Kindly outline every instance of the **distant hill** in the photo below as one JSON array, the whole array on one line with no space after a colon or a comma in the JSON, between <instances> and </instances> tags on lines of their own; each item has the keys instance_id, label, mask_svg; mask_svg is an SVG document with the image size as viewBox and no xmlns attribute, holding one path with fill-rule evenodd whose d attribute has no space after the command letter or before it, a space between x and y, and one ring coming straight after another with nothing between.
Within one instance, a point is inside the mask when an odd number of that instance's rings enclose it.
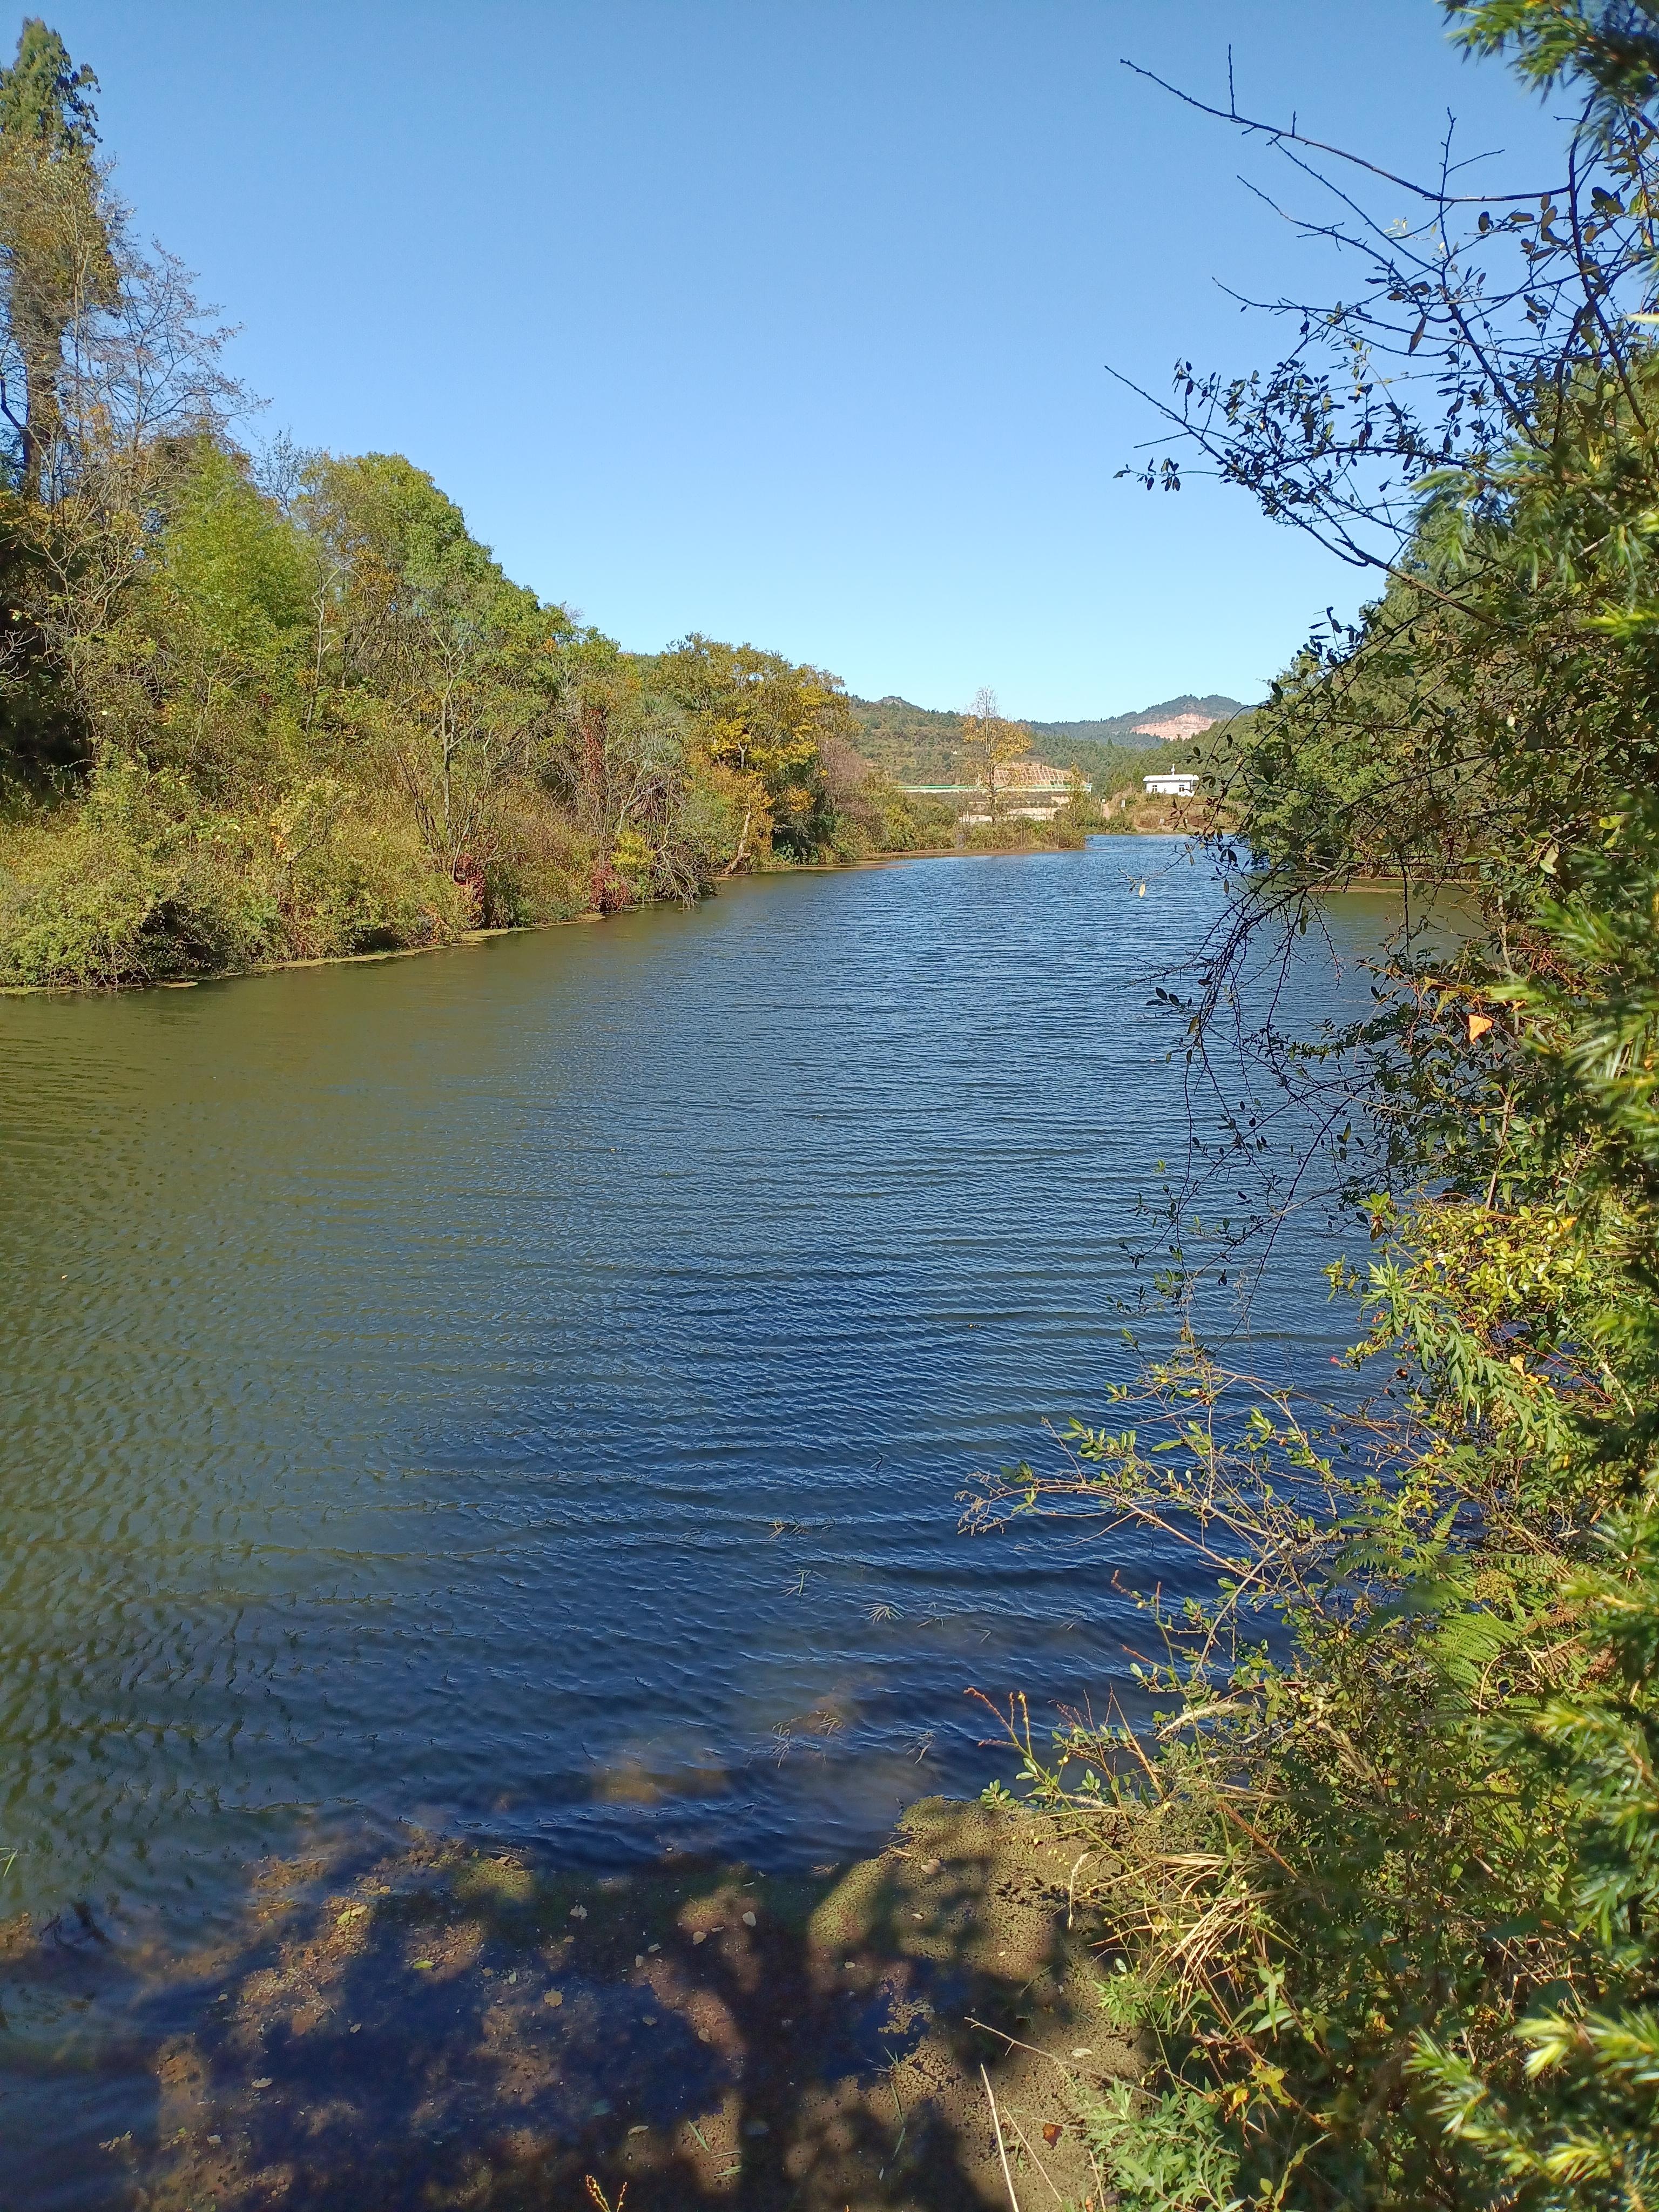
<instances>
[{"instance_id":1,"label":"distant hill","mask_svg":"<svg viewBox=\"0 0 1659 2212\"><path fill-rule=\"evenodd\" d=\"M1243 703L1223 695L1182 695L1134 712L1102 720L1056 722L1032 722L1029 725L1041 745L1048 739L1058 743L1068 738L1098 744L1138 746L1144 741L1135 734L1137 725L1174 720L1181 717L1202 717L1212 721L1224 720L1244 710Z\"/></svg>"},{"instance_id":2,"label":"distant hill","mask_svg":"<svg viewBox=\"0 0 1659 2212\"><path fill-rule=\"evenodd\" d=\"M860 752L896 780L903 782L951 781L959 769L963 716L957 712L924 709L895 696L872 702L854 698L849 702L862 732L858 742Z\"/></svg>"},{"instance_id":3,"label":"distant hill","mask_svg":"<svg viewBox=\"0 0 1659 2212\"><path fill-rule=\"evenodd\" d=\"M1136 711L1095 720L1030 723L1036 752L1056 766L1077 766L1097 785L1123 773L1128 756L1163 749L1158 738L1134 734L1137 724L1173 720L1181 716L1205 715L1218 721L1243 711L1241 702L1220 695L1183 695ZM961 778L962 715L955 711L926 709L893 695L878 701L849 701L862 732L858 741L860 752L900 782L945 782Z\"/></svg>"}]
</instances>

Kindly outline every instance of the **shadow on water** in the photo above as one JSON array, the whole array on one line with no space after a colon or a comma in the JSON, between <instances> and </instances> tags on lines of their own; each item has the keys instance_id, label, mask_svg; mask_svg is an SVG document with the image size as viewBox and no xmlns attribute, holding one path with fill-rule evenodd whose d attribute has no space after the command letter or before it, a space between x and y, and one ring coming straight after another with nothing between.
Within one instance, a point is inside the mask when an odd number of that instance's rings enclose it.
<instances>
[{"instance_id":1,"label":"shadow on water","mask_svg":"<svg viewBox=\"0 0 1659 2212\"><path fill-rule=\"evenodd\" d=\"M601 1880L534 1869L519 1855L434 1844L352 1866L313 1859L264 1869L235 1940L187 1960L109 1940L88 1912L9 1931L3 1979L11 2056L2 2075L15 2212L281 2207L297 2212L592 2204L587 2182L631 2208L912 2208L920 2212L1007 2200L980 2066L988 2066L1013 2170L1044 2203L1100 2202L1077 2119L1080 2096L1128 2064L1131 2054L1101 2034L1082 1936L1066 1934L1065 1838L1033 1820L933 1801L913 1812L887 1850L847 1870L776 1879L682 1857Z\"/></svg>"}]
</instances>

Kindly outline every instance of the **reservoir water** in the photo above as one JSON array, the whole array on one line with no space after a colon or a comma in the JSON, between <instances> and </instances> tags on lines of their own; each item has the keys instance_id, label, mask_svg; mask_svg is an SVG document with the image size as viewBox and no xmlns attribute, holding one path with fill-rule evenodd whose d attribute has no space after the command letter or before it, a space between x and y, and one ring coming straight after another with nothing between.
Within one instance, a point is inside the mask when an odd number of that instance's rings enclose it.
<instances>
[{"instance_id":1,"label":"reservoir water","mask_svg":"<svg viewBox=\"0 0 1659 2212\"><path fill-rule=\"evenodd\" d=\"M1150 1005L1149 974L1200 940L1224 896L1176 843L1123 838L1073 854L939 860L733 884L702 906L493 940L427 957L302 970L141 995L0 1001L0 1279L4 1285L0 1509L0 1916L87 1897L110 1921L210 1922L261 1857L326 1836L477 1835L592 1866L683 1845L783 1869L864 1848L917 1796L972 1791L1010 1766L969 1690L1025 1692L1038 1718L1122 1680L1134 1557L1030 1531L977 1540L958 1534L958 1496L975 1472L1044 1451L1043 1421L1091 1413L1130 1360L1120 1333L1136 1200L1184 1142L1180 1034ZM1327 1306L1314 1231L1290 1234L1253 1317L1257 1357L1322 1368L1351 1317ZM1375 942L1376 902L1333 904L1339 941Z\"/></svg>"}]
</instances>

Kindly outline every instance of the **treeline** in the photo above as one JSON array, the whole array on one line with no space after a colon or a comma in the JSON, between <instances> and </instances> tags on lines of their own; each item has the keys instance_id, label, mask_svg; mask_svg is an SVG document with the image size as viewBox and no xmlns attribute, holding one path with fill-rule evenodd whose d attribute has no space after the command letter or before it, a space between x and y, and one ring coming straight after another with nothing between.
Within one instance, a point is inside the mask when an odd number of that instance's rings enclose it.
<instances>
[{"instance_id":1,"label":"treeline","mask_svg":"<svg viewBox=\"0 0 1659 2212\"><path fill-rule=\"evenodd\" d=\"M247 398L224 371L222 346L177 262L139 248L98 151L91 77L41 21L27 21L0 96L0 982L120 984L443 941L469 928L541 922L662 898L691 900L735 871L950 842L951 815L908 802L855 750L857 727L838 678L775 654L692 635L659 656L634 655L508 579L431 478L401 456L245 452L234 434Z\"/></svg>"},{"instance_id":2,"label":"treeline","mask_svg":"<svg viewBox=\"0 0 1659 2212\"><path fill-rule=\"evenodd\" d=\"M1108 2014L1141 2032L1147 2069L1087 2115L1112 2201L1139 2212L1242 2206L1635 2212L1659 2203L1659 21L1649 5L1457 0L1446 10L1469 53L1502 56L1571 117L1554 190L1476 198L1471 176L1395 179L1368 203L1365 168L1278 130L1302 184L1334 172L1306 229L1343 253L1342 301L1296 302L1285 359L1241 379L1177 371L1172 451L1148 478L1178 484L1183 450L1384 580L1355 629L1316 638L1212 770L1255 863L1186 981L1158 994L1204 1120L1176 1204L1175 1279L1241 1262L1236 1240L1318 1193L1348 1207L1360 1247L1331 1283L1358 1301L1352 1362L1371 1391L1356 1411L1239 1374L1190 1335L1073 1438L1069 1463L994 1486L988 1511L1093 1509L1157 1552L1183 1544L1210 1601L1173 1609L1146 1593L1148 1727L1077 1728L1029 1776L1079 1826L1075 1889L1098 1913ZM1323 891L1382 871L1407 887L1399 935L1375 963L1373 1011L1349 1028L1287 1036L1273 981L1322 927ZM1276 1185L1267 1131L1284 1120L1327 1135Z\"/></svg>"}]
</instances>

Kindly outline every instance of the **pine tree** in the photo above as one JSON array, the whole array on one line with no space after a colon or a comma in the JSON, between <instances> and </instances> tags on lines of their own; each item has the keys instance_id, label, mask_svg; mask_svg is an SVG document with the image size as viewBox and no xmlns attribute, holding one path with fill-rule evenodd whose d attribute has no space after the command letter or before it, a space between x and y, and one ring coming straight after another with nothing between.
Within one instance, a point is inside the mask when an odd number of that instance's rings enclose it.
<instances>
[{"instance_id":1,"label":"pine tree","mask_svg":"<svg viewBox=\"0 0 1659 2212\"><path fill-rule=\"evenodd\" d=\"M15 64L0 73L0 414L15 433L13 470L15 485L29 498L49 501L59 487L64 464L65 343L90 313L115 304L119 284L96 148L95 113L89 97L97 82L89 67L75 67L60 35L33 17L23 23Z\"/></svg>"}]
</instances>

